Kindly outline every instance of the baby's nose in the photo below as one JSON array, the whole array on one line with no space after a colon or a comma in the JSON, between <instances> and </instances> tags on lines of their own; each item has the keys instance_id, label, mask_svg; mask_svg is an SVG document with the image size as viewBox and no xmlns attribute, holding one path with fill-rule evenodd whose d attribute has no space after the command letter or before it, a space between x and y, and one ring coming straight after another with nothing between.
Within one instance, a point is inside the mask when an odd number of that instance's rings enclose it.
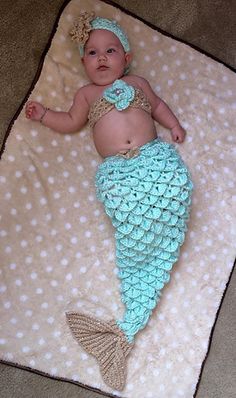
<instances>
[{"instance_id":1,"label":"baby's nose","mask_svg":"<svg viewBox=\"0 0 236 398\"><path fill-rule=\"evenodd\" d=\"M104 53L100 53L102 54L99 54L98 60L101 61L107 60L106 59L106 54Z\"/></svg>"}]
</instances>

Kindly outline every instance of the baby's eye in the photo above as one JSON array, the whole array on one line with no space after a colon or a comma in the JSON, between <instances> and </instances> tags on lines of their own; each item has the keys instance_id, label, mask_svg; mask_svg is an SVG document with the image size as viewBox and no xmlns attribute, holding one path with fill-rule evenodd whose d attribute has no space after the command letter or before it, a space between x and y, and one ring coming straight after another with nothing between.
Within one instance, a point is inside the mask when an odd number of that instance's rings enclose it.
<instances>
[{"instance_id":1,"label":"baby's eye","mask_svg":"<svg viewBox=\"0 0 236 398\"><path fill-rule=\"evenodd\" d=\"M115 52L115 49L113 48L109 48L107 51L107 53L111 54L111 53Z\"/></svg>"},{"instance_id":2,"label":"baby's eye","mask_svg":"<svg viewBox=\"0 0 236 398\"><path fill-rule=\"evenodd\" d=\"M87 53L92 56L96 55L96 51L95 50L91 50Z\"/></svg>"}]
</instances>

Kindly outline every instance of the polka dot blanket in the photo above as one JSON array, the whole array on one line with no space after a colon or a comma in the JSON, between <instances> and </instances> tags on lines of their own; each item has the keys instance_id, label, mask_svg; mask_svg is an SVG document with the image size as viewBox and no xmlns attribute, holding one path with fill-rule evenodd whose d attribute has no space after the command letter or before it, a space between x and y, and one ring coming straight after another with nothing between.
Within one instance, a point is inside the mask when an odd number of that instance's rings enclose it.
<instances>
[{"instance_id":1,"label":"polka dot blanket","mask_svg":"<svg viewBox=\"0 0 236 398\"><path fill-rule=\"evenodd\" d=\"M95 11L96 15L115 19L122 25L130 38L134 56L131 71L148 79L156 93L166 101L178 116L187 131L186 141L176 147L189 168L194 184L191 216L185 242L178 262L147 327L140 332L128 359L127 381L123 391L115 391L104 383L94 357L87 354L72 336L65 318L66 311L79 311L107 321L120 318L124 309L120 299L117 272L114 263L114 235L112 226L95 194L94 176L101 159L96 153L88 126L74 135L59 134L25 118L23 108L12 128L0 164L1 206L0 229L1 255L0 309L1 323L1 360L97 389L110 395L128 398L189 398L193 396L208 346L210 334L232 269L235 252L235 183L236 75L224 66L191 48L152 29L140 21L105 3L95 0L72 0L63 11L39 78L30 97L56 110L69 109L76 90L87 82L76 46L68 35L80 11ZM170 135L163 127L157 126L159 136L170 142Z\"/></svg>"}]
</instances>

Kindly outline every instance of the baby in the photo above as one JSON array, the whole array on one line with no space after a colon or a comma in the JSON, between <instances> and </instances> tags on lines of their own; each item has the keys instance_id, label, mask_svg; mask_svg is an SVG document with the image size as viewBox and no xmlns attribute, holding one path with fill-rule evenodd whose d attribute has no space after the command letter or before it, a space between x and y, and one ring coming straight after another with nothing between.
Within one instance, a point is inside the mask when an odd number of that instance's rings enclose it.
<instances>
[{"instance_id":1,"label":"baby","mask_svg":"<svg viewBox=\"0 0 236 398\"><path fill-rule=\"evenodd\" d=\"M115 228L116 250L116 262L119 272L122 300L125 306L123 319L114 321L106 322L85 314L70 311L66 315L69 326L74 336L84 349L97 358L104 381L113 388L120 390L124 388L126 375L126 358L133 345L134 337L138 331L144 328L160 297L160 292L169 280L172 267L178 258L180 247L184 240L189 212L192 185L188 170L173 146L158 139L154 120L170 130L173 142L184 142L185 132L178 120L168 106L158 97L144 78L128 73L132 57L128 38L120 26L114 21L99 17L95 18L94 14L82 13L72 32L72 38L78 42L83 65L91 83L79 89L75 95L73 103L68 112L57 112L47 108L34 100L26 104L26 116L60 133L72 133L80 130L88 121L93 131L93 137L96 149L104 160L99 166L96 175L96 186L98 199L104 204L105 210Z\"/></svg>"}]
</instances>

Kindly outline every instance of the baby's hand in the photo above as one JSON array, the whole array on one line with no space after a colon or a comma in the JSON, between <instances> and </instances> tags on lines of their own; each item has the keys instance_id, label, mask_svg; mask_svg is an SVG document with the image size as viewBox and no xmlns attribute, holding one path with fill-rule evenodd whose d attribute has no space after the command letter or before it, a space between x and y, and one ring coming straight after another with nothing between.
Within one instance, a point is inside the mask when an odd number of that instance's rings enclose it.
<instances>
[{"instance_id":1,"label":"baby's hand","mask_svg":"<svg viewBox=\"0 0 236 398\"><path fill-rule=\"evenodd\" d=\"M27 118L32 120L39 121L40 121L45 113L45 107L41 104L37 102L33 101L31 101L26 104L25 113Z\"/></svg>"},{"instance_id":2,"label":"baby's hand","mask_svg":"<svg viewBox=\"0 0 236 398\"><path fill-rule=\"evenodd\" d=\"M175 127L171 129L171 133L172 139L174 142L181 143L184 141L186 135L186 131L179 125L176 125Z\"/></svg>"}]
</instances>

